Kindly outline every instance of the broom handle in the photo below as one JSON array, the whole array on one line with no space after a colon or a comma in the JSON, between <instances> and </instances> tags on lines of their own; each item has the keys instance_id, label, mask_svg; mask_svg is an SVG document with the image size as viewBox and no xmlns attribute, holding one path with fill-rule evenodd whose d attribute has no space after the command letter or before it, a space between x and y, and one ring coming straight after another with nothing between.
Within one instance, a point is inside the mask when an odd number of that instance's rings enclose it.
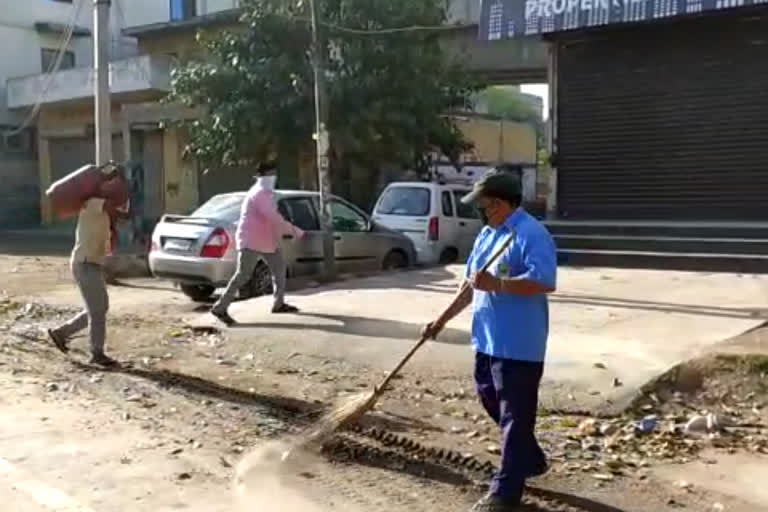
<instances>
[{"instance_id":1,"label":"broom handle","mask_svg":"<svg viewBox=\"0 0 768 512\"><path fill-rule=\"evenodd\" d=\"M387 386L418 350L428 341L429 337L423 336L419 340L403 358L398 364L383 380L374 390L374 395L378 396L382 394ZM479 272L487 272L491 266L506 250L511 244L515 237L513 232L502 245L481 268ZM460 291L449 305L438 318L438 322L443 321L454 304L470 285L465 280Z\"/></svg>"}]
</instances>

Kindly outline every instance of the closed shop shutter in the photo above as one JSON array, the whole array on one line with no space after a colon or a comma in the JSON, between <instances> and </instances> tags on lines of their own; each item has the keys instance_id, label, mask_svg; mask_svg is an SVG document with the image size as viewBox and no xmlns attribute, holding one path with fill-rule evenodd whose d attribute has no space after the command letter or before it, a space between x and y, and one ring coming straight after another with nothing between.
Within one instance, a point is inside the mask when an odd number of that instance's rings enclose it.
<instances>
[{"instance_id":1,"label":"closed shop shutter","mask_svg":"<svg viewBox=\"0 0 768 512\"><path fill-rule=\"evenodd\" d=\"M87 164L95 162L95 143L92 137L73 137L71 138L53 138L49 139L52 181L56 181L64 177L68 174ZM116 161L121 161L123 153L122 138L116 135L113 139L113 153Z\"/></svg>"},{"instance_id":2,"label":"closed shop shutter","mask_svg":"<svg viewBox=\"0 0 768 512\"><path fill-rule=\"evenodd\" d=\"M558 41L558 207L561 217L575 219L645 219L768 220L768 10L761 13L722 14L689 20L599 30L593 34L572 35Z\"/></svg>"}]
</instances>

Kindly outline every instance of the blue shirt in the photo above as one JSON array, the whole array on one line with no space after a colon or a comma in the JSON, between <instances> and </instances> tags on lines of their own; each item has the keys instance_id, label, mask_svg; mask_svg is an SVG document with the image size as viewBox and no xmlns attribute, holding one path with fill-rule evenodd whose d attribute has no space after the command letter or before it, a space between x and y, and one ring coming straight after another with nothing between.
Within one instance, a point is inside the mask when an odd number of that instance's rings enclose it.
<instances>
[{"instance_id":1,"label":"blue shirt","mask_svg":"<svg viewBox=\"0 0 768 512\"><path fill-rule=\"evenodd\" d=\"M504 293L491 293L475 290L473 297L472 341L475 351L494 357L536 362L543 362L545 357L549 326L548 298L545 294L526 296ZM498 277L512 277L536 282L555 289L557 267L556 248L553 238L542 224L522 209L517 209L502 225L495 229L487 226L478 235L467 264L467 277L480 270L510 236L514 237L513 242L490 268L488 272Z\"/></svg>"}]
</instances>

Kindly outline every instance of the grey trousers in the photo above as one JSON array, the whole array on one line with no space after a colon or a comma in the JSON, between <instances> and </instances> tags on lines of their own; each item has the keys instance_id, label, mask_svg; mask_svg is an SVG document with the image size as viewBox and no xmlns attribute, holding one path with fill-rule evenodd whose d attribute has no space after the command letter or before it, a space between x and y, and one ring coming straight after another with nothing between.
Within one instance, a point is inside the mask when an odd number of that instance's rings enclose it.
<instances>
[{"instance_id":1,"label":"grey trousers","mask_svg":"<svg viewBox=\"0 0 768 512\"><path fill-rule=\"evenodd\" d=\"M281 307L284 303L286 280L286 266L280 250L274 253L262 253L242 248L238 253L236 272L229 282L225 291L212 309L217 312L225 312L236 297L239 290L252 279L255 269L262 259L267 265L273 278L274 296L274 307Z\"/></svg>"},{"instance_id":2,"label":"grey trousers","mask_svg":"<svg viewBox=\"0 0 768 512\"><path fill-rule=\"evenodd\" d=\"M93 355L102 355L104 351L106 330L106 315L109 308L109 300L105 281L103 265L90 263L72 263L72 273L85 303L85 309L66 323L56 329L56 332L68 338L90 326L90 347Z\"/></svg>"}]
</instances>

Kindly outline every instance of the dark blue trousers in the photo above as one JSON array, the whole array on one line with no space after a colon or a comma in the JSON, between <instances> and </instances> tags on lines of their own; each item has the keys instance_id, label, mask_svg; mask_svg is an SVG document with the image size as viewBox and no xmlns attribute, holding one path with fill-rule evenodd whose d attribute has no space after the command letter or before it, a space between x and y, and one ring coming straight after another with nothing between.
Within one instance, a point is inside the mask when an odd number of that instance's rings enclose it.
<instances>
[{"instance_id":1,"label":"dark blue trousers","mask_svg":"<svg viewBox=\"0 0 768 512\"><path fill-rule=\"evenodd\" d=\"M475 378L478 395L483 406L493 420L500 426L503 439L500 468L492 480L490 489L491 493L511 501L520 501L526 478L542 474L547 469L546 457L535 437L535 428L538 405L538 391L543 372L543 363L496 358L480 353L476 353Z\"/></svg>"}]
</instances>

